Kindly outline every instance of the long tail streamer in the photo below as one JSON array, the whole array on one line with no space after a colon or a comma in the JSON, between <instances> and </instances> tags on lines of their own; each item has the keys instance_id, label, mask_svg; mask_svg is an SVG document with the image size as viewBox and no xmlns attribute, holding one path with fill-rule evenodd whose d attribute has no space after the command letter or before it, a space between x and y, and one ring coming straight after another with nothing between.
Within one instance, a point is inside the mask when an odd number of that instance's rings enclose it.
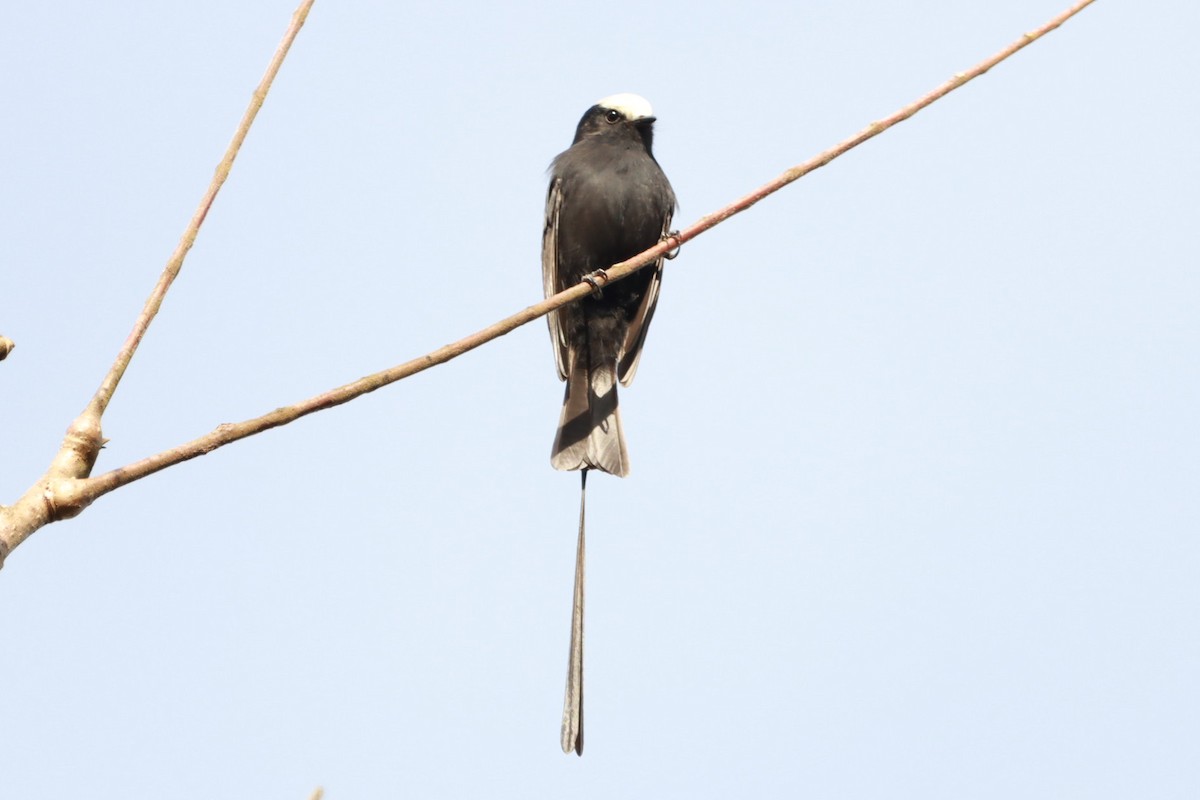
<instances>
[{"instance_id":1,"label":"long tail streamer","mask_svg":"<svg viewBox=\"0 0 1200 800\"><path fill-rule=\"evenodd\" d=\"M565 753L574 752L582 756L584 743L583 726L583 673L584 617L585 553L585 517L587 468L581 470L581 495L573 601L569 659L561 733L561 745Z\"/></svg>"}]
</instances>

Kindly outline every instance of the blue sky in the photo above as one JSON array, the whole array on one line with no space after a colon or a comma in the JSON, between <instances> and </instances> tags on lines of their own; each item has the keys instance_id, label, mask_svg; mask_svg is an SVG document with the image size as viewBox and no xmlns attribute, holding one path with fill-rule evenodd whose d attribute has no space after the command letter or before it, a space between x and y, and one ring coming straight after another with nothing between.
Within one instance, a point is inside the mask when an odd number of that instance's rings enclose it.
<instances>
[{"instance_id":1,"label":"blue sky","mask_svg":"<svg viewBox=\"0 0 1200 800\"><path fill-rule=\"evenodd\" d=\"M1195 231L1200 208L1194 4L1100 3L968 87L688 245L670 265L636 383L621 395L633 475L590 481L586 756L562 755L557 732L566 664L578 479L548 466L561 392L544 323L536 322L446 366L130 485L24 543L0 573L5 797L301 798L321 784L329 797L1195 797L1199 791L1200 612L1200 294ZM890 113L1060 12L1066 1L929 2L424 6L376 2L317 3L186 265L104 420L103 471L419 355L536 301L546 168L592 101L619 91L646 95L659 118L655 150L680 199L683 226ZM93 393L194 209L294 8L289 2L28 3L0 8L0 62L6 109L0 212L0 331L18 344L0 368L0 503L12 502L44 471L67 425Z\"/></svg>"}]
</instances>

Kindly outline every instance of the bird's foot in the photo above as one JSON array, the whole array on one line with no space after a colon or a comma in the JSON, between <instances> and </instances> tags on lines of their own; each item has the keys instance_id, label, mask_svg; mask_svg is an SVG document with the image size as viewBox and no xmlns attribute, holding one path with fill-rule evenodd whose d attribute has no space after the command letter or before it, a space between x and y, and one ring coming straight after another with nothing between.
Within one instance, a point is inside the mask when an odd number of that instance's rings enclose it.
<instances>
[{"instance_id":1,"label":"bird's foot","mask_svg":"<svg viewBox=\"0 0 1200 800\"><path fill-rule=\"evenodd\" d=\"M667 260L672 260L677 257L681 249L682 244L678 238L680 233L677 229L669 232L663 237L661 241L668 241L675 240L676 245L674 249L665 254L664 257Z\"/></svg>"},{"instance_id":2,"label":"bird's foot","mask_svg":"<svg viewBox=\"0 0 1200 800\"><path fill-rule=\"evenodd\" d=\"M583 276L581 280L589 284L594 289L592 296L600 299L603 295L603 285L609 283L609 277L607 273L604 269L599 269L587 274Z\"/></svg>"}]
</instances>

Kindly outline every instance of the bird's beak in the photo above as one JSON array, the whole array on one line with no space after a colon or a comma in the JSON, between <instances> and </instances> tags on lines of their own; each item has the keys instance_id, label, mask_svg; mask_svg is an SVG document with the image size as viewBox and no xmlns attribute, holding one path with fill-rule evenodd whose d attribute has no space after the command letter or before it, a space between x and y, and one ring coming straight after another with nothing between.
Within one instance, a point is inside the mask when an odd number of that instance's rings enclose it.
<instances>
[{"instance_id":1,"label":"bird's beak","mask_svg":"<svg viewBox=\"0 0 1200 800\"><path fill-rule=\"evenodd\" d=\"M634 124L640 126L648 125L653 124L656 120L656 116L649 116L645 117L641 117L635 120L634 119Z\"/></svg>"}]
</instances>

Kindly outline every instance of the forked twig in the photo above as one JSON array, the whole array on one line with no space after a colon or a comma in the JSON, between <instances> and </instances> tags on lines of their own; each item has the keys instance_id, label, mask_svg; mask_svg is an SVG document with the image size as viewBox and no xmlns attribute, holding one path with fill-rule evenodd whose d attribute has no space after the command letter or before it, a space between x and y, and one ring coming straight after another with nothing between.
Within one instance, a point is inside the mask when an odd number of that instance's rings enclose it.
<instances>
[{"instance_id":1,"label":"forked twig","mask_svg":"<svg viewBox=\"0 0 1200 800\"><path fill-rule=\"evenodd\" d=\"M101 444L99 420L123 373L185 257L278 68L313 2L304 0L297 12L207 193L108 376L85 411L68 431L67 438L47 473L14 506L0 507L0 565L11 550L46 523L74 516L100 496L160 470L204 454L238 440L290 422L317 411L338 405L455 358L596 290L586 281L518 312L475 333L418 358L253 419L218 426L215 430L194 440L94 477L87 477ZM987 71L1080 12L1095 0L1083 0L967 71L961 73L919 99L806 162L785 171L779 177L636 256L606 269L600 284L620 279L651 263L677 247L904 120Z\"/></svg>"}]
</instances>

